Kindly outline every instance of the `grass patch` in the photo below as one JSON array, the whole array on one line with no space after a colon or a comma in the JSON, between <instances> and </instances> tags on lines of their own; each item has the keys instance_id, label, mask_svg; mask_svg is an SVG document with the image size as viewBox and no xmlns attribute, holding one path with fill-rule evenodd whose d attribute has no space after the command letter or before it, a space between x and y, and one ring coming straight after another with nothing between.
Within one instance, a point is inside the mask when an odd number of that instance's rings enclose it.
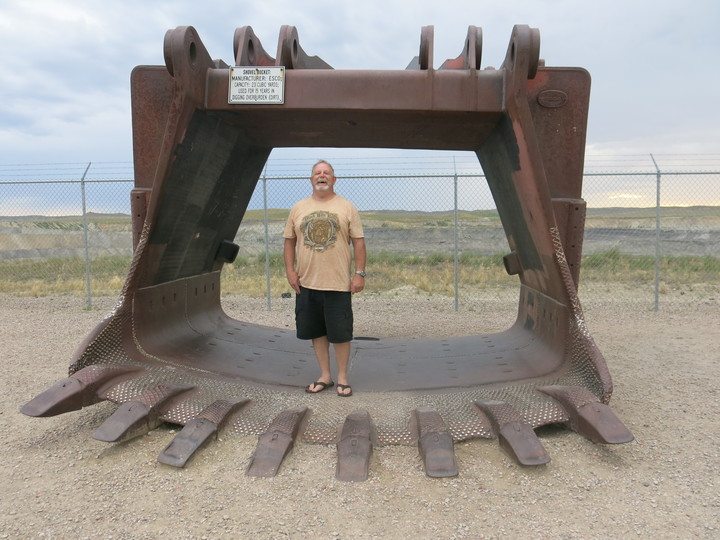
<instances>
[{"instance_id":1,"label":"grass patch","mask_svg":"<svg viewBox=\"0 0 720 540\"><path fill-rule=\"evenodd\" d=\"M450 253L431 253L426 255L381 252L368 254L366 292L386 292L410 285L421 292L453 296L454 292L454 256ZM52 258L54 259L0 261L0 292L28 296L72 295L82 296L86 295L85 262L80 258ZM607 251L590 254L582 258L581 281L610 282L634 284L652 282L655 275L655 257L626 255L616 248ZM499 286L517 286L518 277L506 275L501 254L488 256L471 253L462 253L458 260L459 286L466 290L479 290ZM224 295L237 294L259 297L267 295L266 256L262 255L241 256L223 269L221 290ZM669 285L691 285L697 283L720 283L720 265L715 257L678 256L660 258L660 271L663 282ZM126 279L131 260L130 256L106 256L91 261L90 268L92 294L96 296L111 296L119 293ZM269 280L273 297L291 291L286 279L282 253L273 253L269 260Z\"/></svg>"},{"instance_id":2,"label":"grass patch","mask_svg":"<svg viewBox=\"0 0 720 540\"><path fill-rule=\"evenodd\" d=\"M581 279L588 281L610 281L628 283L654 281L656 264L654 256L638 256L623 254L617 247L609 250L595 253L583 257L581 269ZM716 258L709 256L661 256L659 260L659 271L662 278L666 283L684 284L699 283L715 283L720 282L720 261Z\"/></svg>"},{"instance_id":3,"label":"grass patch","mask_svg":"<svg viewBox=\"0 0 720 540\"><path fill-rule=\"evenodd\" d=\"M5 261L0 261L0 292L4 292L26 296L72 295L79 296L86 295L85 261L81 258L24 259ZM90 261L91 290L94 296L111 296L119 293L125 281L130 266L131 256L106 256Z\"/></svg>"}]
</instances>

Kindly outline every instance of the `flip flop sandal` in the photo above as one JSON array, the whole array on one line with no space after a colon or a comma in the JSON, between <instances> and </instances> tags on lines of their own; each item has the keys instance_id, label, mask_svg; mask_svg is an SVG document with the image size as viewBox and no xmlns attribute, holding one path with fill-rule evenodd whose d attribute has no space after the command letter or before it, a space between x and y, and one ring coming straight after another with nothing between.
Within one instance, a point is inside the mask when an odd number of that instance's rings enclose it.
<instances>
[{"instance_id":1,"label":"flip flop sandal","mask_svg":"<svg viewBox=\"0 0 720 540\"><path fill-rule=\"evenodd\" d=\"M319 393L325 390L330 387L334 387L334 383L335 382L331 381L327 383L320 381L316 381L312 383L312 384L305 388L305 392L313 394ZM314 388L318 386L322 387L318 390L311 390L311 387Z\"/></svg>"},{"instance_id":2,"label":"flip flop sandal","mask_svg":"<svg viewBox=\"0 0 720 540\"><path fill-rule=\"evenodd\" d=\"M337 395L341 397L350 397L352 394L352 389L350 385L342 384L338 384L337 387L338 390ZM341 393L340 390L347 390L345 389L350 389L350 393Z\"/></svg>"}]
</instances>

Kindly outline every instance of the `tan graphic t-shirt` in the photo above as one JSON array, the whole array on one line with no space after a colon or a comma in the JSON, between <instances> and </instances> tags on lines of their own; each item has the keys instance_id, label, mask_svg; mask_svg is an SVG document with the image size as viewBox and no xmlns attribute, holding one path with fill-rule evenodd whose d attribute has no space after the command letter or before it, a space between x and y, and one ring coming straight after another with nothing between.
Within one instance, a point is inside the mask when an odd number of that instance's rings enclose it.
<instances>
[{"instance_id":1,"label":"tan graphic t-shirt","mask_svg":"<svg viewBox=\"0 0 720 540\"><path fill-rule=\"evenodd\" d=\"M358 211L351 202L339 195L335 195L331 200L319 201L309 197L298 202L291 209L283 236L287 238L296 238L296 267L301 285L307 288L319 290L350 291L352 252L350 244L352 238L363 238L364 234Z\"/></svg>"}]
</instances>

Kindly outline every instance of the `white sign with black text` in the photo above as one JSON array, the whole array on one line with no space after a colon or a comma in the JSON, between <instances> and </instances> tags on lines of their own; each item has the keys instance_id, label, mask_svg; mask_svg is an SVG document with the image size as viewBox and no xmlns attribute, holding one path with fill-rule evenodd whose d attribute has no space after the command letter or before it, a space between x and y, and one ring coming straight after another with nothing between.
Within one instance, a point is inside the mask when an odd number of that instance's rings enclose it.
<instances>
[{"instance_id":1,"label":"white sign with black text","mask_svg":"<svg viewBox=\"0 0 720 540\"><path fill-rule=\"evenodd\" d=\"M285 67L281 66L264 66L260 67L250 66L246 67L238 66L229 68L229 81L228 104L284 104Z\"/></svg>"}]
</instances>

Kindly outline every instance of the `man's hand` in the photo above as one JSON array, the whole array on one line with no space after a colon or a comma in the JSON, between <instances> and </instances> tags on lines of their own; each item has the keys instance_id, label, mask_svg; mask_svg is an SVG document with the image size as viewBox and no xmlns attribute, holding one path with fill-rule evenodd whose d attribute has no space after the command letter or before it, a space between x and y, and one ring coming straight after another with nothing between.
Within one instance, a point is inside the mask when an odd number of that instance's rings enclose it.
<instances>
[{"instance_id":1,"label":"man's hand","mask_svg":"<svg viewBox=\"0 0 720 540\"><path fill-rule=\"evenodd\" d=\"M286 272L288 282L293 290L298 294L300 294L300 281L297 273L293 270Z\"/></svg>"},{"instance_id":2,"label":"man's hand","mask_svg":"<svg viewBox=\"0 0 720 540\"><path fill-rule=\"evenodd\" d=\"M360 292L364 289L365 282L365 278L355 273L351 281L351 292L352 294Z\"/></svg>"}]
</instances>

